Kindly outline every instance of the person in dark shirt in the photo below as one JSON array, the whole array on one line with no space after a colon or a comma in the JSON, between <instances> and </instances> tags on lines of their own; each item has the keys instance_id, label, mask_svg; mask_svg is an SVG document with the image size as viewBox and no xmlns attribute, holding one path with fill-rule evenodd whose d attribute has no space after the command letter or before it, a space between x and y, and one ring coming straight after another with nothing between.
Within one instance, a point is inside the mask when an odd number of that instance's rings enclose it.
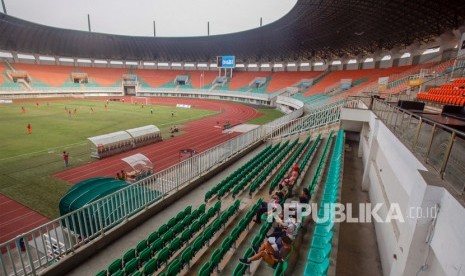
<instances>
[{"instance_id":1,"label":"person in dark shirt","mask_svg":"<svg viewBox=\"0 0 465 276\"><path fill-rule=\"evenodd\" d=\"M310 193L308 189L309 188L304 188L302 191L302 193L299 197L299 202L301 203L305 203L305 204L309 202L310 198Z\"/></svg>"}]
</instances>

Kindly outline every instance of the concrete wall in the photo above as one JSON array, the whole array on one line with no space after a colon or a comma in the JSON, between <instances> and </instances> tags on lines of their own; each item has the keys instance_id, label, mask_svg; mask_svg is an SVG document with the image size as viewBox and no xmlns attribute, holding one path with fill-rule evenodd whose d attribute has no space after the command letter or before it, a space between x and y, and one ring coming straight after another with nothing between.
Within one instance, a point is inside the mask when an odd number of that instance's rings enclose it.
<instances>
[{"instance_id":1,"label":"concrete wall","mask_svg":"<svg viewBox=\"0 0 465 276\"><path fill-rule=\"evenodd\" d=\"M368 191L372 206L378 203L382 204L378 215L385 220L389 209L393 206L398 206L403 220L395 220L374 223L382 266L383 274L395 276L402 275L465 275L465 237L464 233L465 225L465 210L462 198L455 198L447 189L440 185L441 181L435 172L430 172L393 134L371 111L367 118L360 119L363 125L360 137L359 155L362 159L365 167L362 188ZM358 117L353 112L367 113L363 110L356 110L350 113L352 121ZM345 118L341 115L343 122Z\"/></svg>"}]
</instances>

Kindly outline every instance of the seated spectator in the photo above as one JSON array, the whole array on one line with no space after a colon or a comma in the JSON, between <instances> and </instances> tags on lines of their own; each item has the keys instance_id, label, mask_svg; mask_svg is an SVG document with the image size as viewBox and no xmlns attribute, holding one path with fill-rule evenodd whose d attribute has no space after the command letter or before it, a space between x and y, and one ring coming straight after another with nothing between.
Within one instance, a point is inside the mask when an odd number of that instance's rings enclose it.
<instances>
[{"instance_id":1,"label":"seated spectator","mask_svg":"<svg viewBox=\"0 0 465 276\"><path fill-rule=\"evenodd\" d=\"M310 200L310 193L308 189L309 188L303 188L301 195L299 197L299 201L300 203L304 203L307 204Z\"/></svg>"},{"instance_id":2,"label":"seated spectator","mask_svg":"<svg viewBox=\"0 0 465 276\"><path fill-rule=\"evenodd\" d=\"M285 187L289 186L289 178L285 177L282 182L278 185L278 188L281 192Z\"/></svg>"},{"instance_id":3,"label":"seated spectator","mask_svg":"<svg viewBox=\"0 0 465 276\"><path fill-rule=\"evenodd\" d=\"M248 258L242 258L238 260L245 265L249 265L253 262L262 259L271 267L275 269L279 262L283 262L291 250L292 240L287 237L285 237L281 239L270 238L266 241L258 248L253 248L256 254Z\"/></svg>"},{"instance_id":4,"label":"seated spectator","mask_svg":"<svg viewBox=\"0 0 465 276\"><path fill-rule=\"evenodd\" d=\"M300 169L298 165L296 164L294 164L293 168L293 172L297 172L295 173L300 174Z\"/></svg>"},{"instance_id":5,"label":"seated spectator","mask_svg":"<svg viewBox=\"0 0 465 276\"><path fill-rule=\"evenodd\" d=\"M256 213L256 217L254 221L255 222L259 224L261 223L261 216L265 213L267 213L269 208L271 208L274 212L276 209L278 204L279 205L280 205L283 198L284 198L284 194L280 192L276 192L272 197L272 200L269 202L262 202L261 206L257 209Z\"/></svg>"},{"instance_id":6,"label":"seated spectator","mask_svg":"<svg viewBox=\"0 0 465 276\"><path fill-rule=\"evenodd\" d=\"M121 180L126 181L127 179L127 175L125 171L123 170L121 170Z\"/></svg>"},{"instance_id":7,"label":"seated spectator","mask_svg":"<svg viewBox=\"0 0 465 276\"><path fill-rule=\"evenodd\" d=\"M116 179L119 180L121 180L121 177L119 173L116 174Z\"/></svg>"},{"instance_id":8,"label":"seated spectator","mask_svg":"<svg viewBox=\"0 0 465 276\"><path fill-rule=\"evenodd\" d=\"M296 238L298 230L298 226L296 220L296 218L292 216L287 217L283 220L278 217L276 219L277 224L278 222L278 226L273 230L275 231L271 234L267 236L269 237L273 237L277 238L277 239L286 237L286 236L292 240Z\"/></svg>"}]
</instances>

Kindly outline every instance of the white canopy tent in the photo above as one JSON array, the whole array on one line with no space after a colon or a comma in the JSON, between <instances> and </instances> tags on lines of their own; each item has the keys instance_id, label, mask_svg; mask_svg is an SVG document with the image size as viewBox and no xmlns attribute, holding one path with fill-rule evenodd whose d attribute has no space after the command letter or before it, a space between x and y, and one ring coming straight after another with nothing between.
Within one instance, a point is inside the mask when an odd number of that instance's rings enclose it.
<instances>
[{"instance_id":1,"label":"white canopy tent","mask_svg":"<svg viewBox=\"0 0 465 276\"><path fill-rule=\"evenodd\" d=\"M116 154L121 152L153 143L162 140L161 132L159 128L153 125L148 125L146 126L111 133L88 138L91 143L91 157L100 158Z\"/></svg>"},{"instance_id":2,"label":"white canopy tent","mask_svg":"<svg viewBox=\"0 0 465 276\"><path fill-rule=\"evenodd\" d=\"M104 156L112 155L125 150L132 147L132 137L127 132L123 131L120 131L88 138L91 143L91 156L97 158L106 157Z\"/></svg>"},{"instance_id":3,"label":"white canopy tent","mask_svg":"<svg viewBox=\"0 0 465 276\"><path fill-rule=\"evenodd\" d=\"M120 159L129 165L132 169L132 171L127 172L128 179L129 181L133 180L135 181L145 177L149 175L153 174L153 163L144 155L140 153L139 153Z\"/></svg>"}]
</instances>

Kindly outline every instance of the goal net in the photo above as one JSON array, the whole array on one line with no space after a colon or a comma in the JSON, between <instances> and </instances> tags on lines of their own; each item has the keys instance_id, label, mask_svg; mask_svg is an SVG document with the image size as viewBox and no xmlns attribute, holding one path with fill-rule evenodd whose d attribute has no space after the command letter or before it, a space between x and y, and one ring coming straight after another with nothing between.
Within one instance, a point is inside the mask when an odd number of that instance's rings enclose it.
<instances>
[{"instance_id":1,"label":"goal net","mask_svg":"<svg viewBox=\"0 0 465 276\"><path fill-rule=\"evenodd\" d=\"M150 99L147 97L140 97L132 96L131 98L131 102L132 104L149 105L150 103Z\"/></svg>"}]
</instances>

